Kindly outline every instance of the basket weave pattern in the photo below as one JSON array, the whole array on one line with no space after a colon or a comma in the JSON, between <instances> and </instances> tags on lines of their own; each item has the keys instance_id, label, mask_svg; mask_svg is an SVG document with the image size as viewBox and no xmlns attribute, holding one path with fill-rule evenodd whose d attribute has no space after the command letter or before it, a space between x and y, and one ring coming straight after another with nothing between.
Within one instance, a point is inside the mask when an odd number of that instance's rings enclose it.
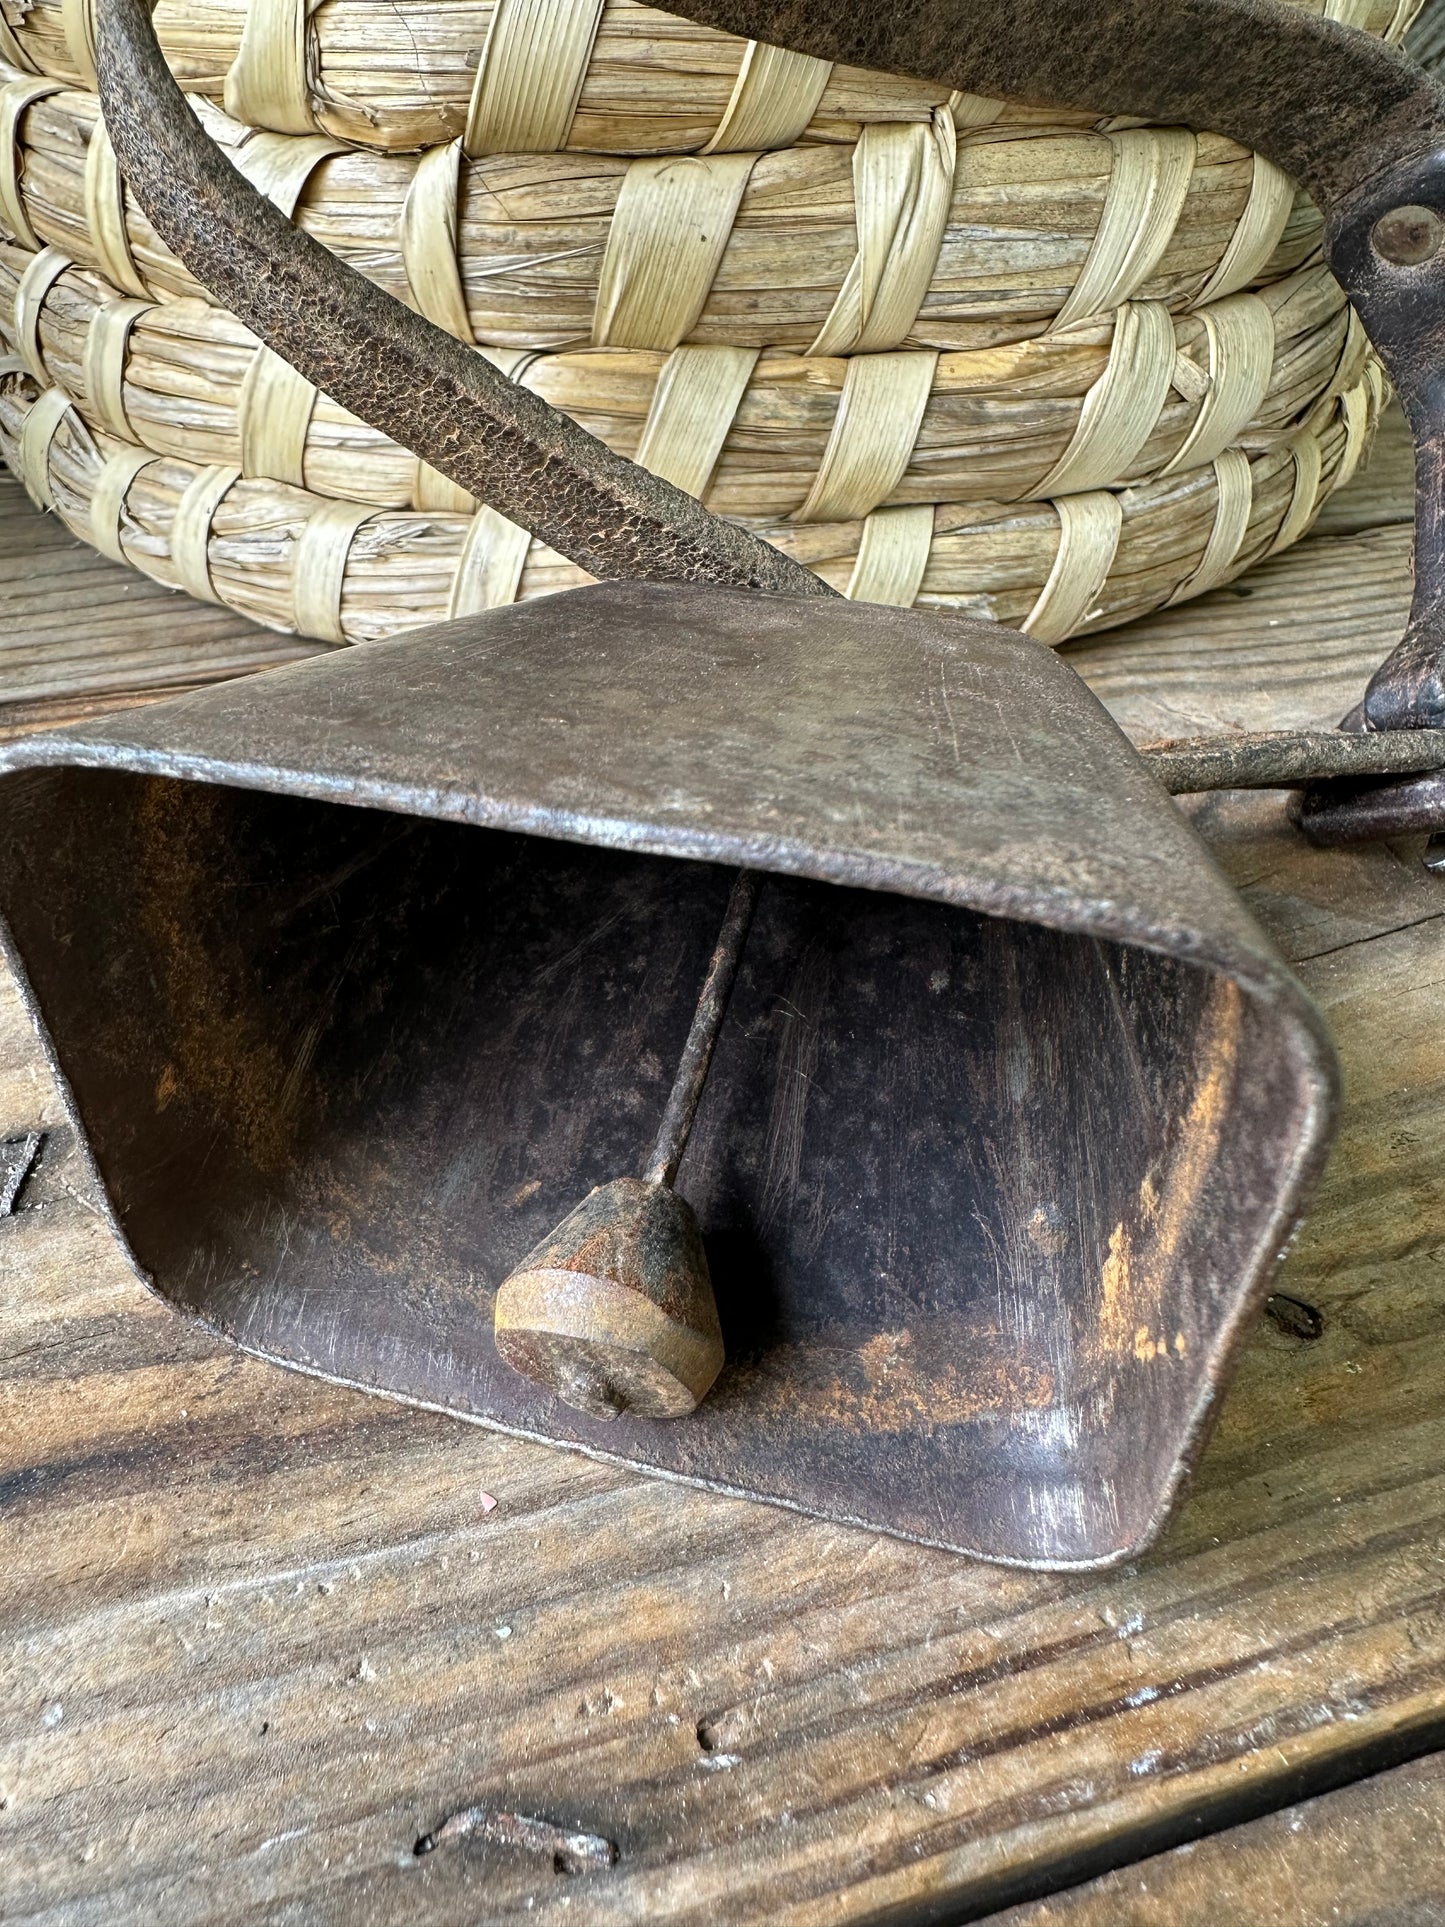
<instances>
[{"instance_id":1,"label":"basket weave pattern","mask_svg":"<svg viewBox=\"0 0 1445 1927\"><path fill-rule=\"evenodd\" d=\"M759 155L627 161L608 156L512 155L465 161L454 144L412 157L341 151L323 138L255 134L199 102L202 119L246 175L322 244L465 340L511 348L725 346L784 347L811 354L987 348L1062 331L1132 300L1156 300L1181 313L1292 272L1319 246L1320 218L1275 168L1229 141L1172 128L948 135L930 123L901 123L852 148L802 147ZM126 292L156 298L202 292L161 244L121 184L93 96L0 71L0 223L28 248L52 243ZM681 199L705 247L678 236Z\"/></svg>"},{"instance_id":2,"label":"basket weave pattern","mask_svg":"<svg viewBox=\"0 0 1445 1927\"><path fill-rule=\"evenodd\" d=\"M1384 391L1379 369L1331 276L1313 262L1319 218L1276 168L1225 140L1169 127L1106 126L804 61L612 0L498 0L495 9L452 0L415 44L385 40L407 9L390 9L364 115L335 85L361 32L355 0L195 5L159 9L161 38L210 130L255 184L317 238L628 455L764 534L857 599L956 607L1024 626L1053 643L1215 586L1297 536L1363 456ZM92 27L86 0L40 3L0 40L0 247L0 330L13 357L0 406L0 445L33 494L104 551L269 622L335 641L360 639L584 581L582 573L328 400L212 304L154 235L122 185L87 79ZM1397 38L1414 9L1408 0L1330 0L1329 12ZM470 70L448 51L468 31L482 50ZM407 106L406 78L426 85L427 119Z\"/></svg>"},{"instance_id":3,"label":"basket weave pattern","mask_svg":"<svg viewBox=\"0 0 1445 1927\"><path fill-rule=\"evenodd\" d=\"M712 350L599 350L496 356L519 379L628 456L642 458L724 514L807 521L844 519L917 502L1038 499L1202 466L1237 444L1257 452L1286 437L1363 372L1364 342L1331 276L1316 267L1197 316L1173 317L1158 303L1129 304L1093 326L1006 349L930 357L810 358ZM32 255L0 243L0 314L5 332L37 376L64 388L89 417L157 453L236 464L241 470L384 506L470 506L440 499L436 479L403 450L297 380L229 314L191 298L161 303L119 296L53 248ZM719 363L737 385L710 419L699 405ZM903 385L916 369L930 376L916 421ZM860 392L859 371L892 378L877 399ZM296 399L291 407L275 407L277 389Z\"/></svg>"},{"instance_id":4,"label":"basket weave pattern","mask_svg":"<svg viewBox=\"0 0 1445 1927\"><path fill-rule=\"evenodd\" d=\"M334 641L362 641L487 607L579 585L585 574L493 512L400 511L326 498L286 483L244 478L234 466L193 463L156 455L88 425L62 389L41 387L15 362L0 364L0 450L40 505L55 508L79 537L169 585L214 598L265 623ZM1086 629L1107 627L1215 585L1298 538L1327 494L1350 473L1373 422L1380 392L1373 367L1321 421L1254 459L1234 449L1210 465L1121 492L1099 490L1010 509L986 504L885 510L861 521L767 526L763 533L844 592L893 565L884 545L890 517L920 522L924 557L915 591L895 598L1006 621L1053 643Z\"/></svg>"}]
</instances>

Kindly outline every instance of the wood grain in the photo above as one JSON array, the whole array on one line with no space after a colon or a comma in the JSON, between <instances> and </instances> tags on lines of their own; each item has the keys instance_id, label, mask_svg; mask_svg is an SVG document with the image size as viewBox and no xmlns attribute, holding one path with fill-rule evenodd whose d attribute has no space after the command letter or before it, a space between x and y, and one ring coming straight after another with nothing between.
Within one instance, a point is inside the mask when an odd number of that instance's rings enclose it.
<instances>
[{"instance_id":1,"label":"wood grain","mask_svg":"<svg viewBox=\"0 0 1445 1927\"><path fill-rule=\"evenodd\" d=\"M1445 1755L1436 1754L1143 1863L1042 1902L994 1916L988 1927L1218 1927L1222 1921L1248 1921L1251 1927L1441 1927L1445 1922Z\"/></svg>"},{"instance_id":2,"label":"wood grain","mask_svg":"<svg viewBox=\"0 0 1445 1927\"><path fill-rule=\"evenodd\" d=\"M1313 1341L1261 1322L1197 1478L1162 1546L1135 1567L1083 1578L1010 1572L625 1473L288 1375L226 1349L151 1301L123 1266L94 1207L8 988L0 996L0 1137L52 1125L43 1160L0 1230L0 1652L0 1914L54 1927L118 1922L435 1923L458 1921L821 1923L974 1919L1445 1740L1445 1395L1445 1056L1439 1022L1445 890L1409 846L1328 855L1298 842L1277 798L1219 796L1199 809L1214 848L1327 1011L1344 1061L1348 1097L1340 1143L1282 1285L1323 1319ZM1406 534L1382 521L1314 539L1245 584L1074 654L1130 728L1147 735L1335 718L1399 629L1408 595ZM415 1841L478 1802L617 1842L616 1866L571 1877L474 1833L417 1859Z\"/></svg>"},{"instance_id":3,"label":"wood grain","mask_svg":"<svg viewBox=\"0 0 1445 1927\"><path fill-rule=\"evenodd\" d=\"M56 517L37 515L16 480L0 471L0 703L0 737L80 718L84 715L313 654L323 645L273 633L228 609L194 602L103 558L77 540Z\"/></svg>"}]
</instances>

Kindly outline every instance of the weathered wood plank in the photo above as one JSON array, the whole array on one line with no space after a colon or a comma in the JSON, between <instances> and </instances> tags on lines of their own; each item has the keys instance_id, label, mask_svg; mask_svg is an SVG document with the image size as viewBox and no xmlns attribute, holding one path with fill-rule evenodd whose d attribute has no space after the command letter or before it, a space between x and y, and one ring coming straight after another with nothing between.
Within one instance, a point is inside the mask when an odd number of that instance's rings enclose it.
<instances>
[{"instance_id":1,"label":"weathered wood plank","mask_svg":"<svg viewBox=\"0 0 1445 1927\"><path fill-rule=\"evenodd\" d=\"M1069 657L1135 739L1336 722L1359 698L1369 674L1402 635L1409 604L1410 529L1397 523L1345 535L1312 537L1298 552L1267 561L1237 585L1141 621L1094 643L1070 647Z\"/></svg>"},{"instance_id":2,"label":"weathered wood plank","mask_svg":"<svg viewBox=\"0 0 1445 1927\"><path fill-rule=\"evenodd\" d=\"M1329 1012L1350 1091L1341 1142L1285 1284L1322 1313L1322 1336L1308 1342L1261 1324L1193 1489L1161 1547L1136 1568L1081 1579L1009 1572L634 1476L298 1378L236 1355L149 1300L121 1264L58 1132L18 1214L0 1222L0 1564L7 1578L0 1701L0 1912L42 1923L534 1920L812 1923L973 1915L1233 1817L1436 1732L1445 1706L1445 1400L1438 1367L1445 1320L1445 1060L1438 1024L1445 889L1405 847L1341 855L1307 851L1289 831L1278 798L1212 798L1200 815L1221 856ZM1403 531L1383 525L1316 540L1254 579L1252 597L1215 596L1075 655L1132 729L1154 734L1335 716L1398 628L1408 590ZM615 1868L569 1879L527 1855L473 1839L416 1859L412 1844L450 1811L481 1800L582 1827L618 1842ZM55 1118L8 988L0 992L0 1135Z\"/></svg>"},{"instance_id":3,"label":"weathered wood plank","mask_svg":"<svg viewBox=\"0 0 1445 1927\"><path fill-rule=\"evenodd\" d=\"M1445 1913L1445 1755L1437 1754L1151 1859L1055 1897L992 1917L987 1927L1219 1927L1222 1922L1248 1922L1250 1927L1441 1927Z\"/></svg>"},{"instance_id":4,"label":"weathered wood plank","mask_svg":"<svg viewBox=\"0 0 1445 1927\"><path fill-rule=\"evenodd\" d=\"M6 619L0 635L0 737L76 719L101 710L315 654L321 645L274 633L225 608L196 603L102 557L77 540L55 516L37 515L17 481L0 469L0 600Z\"/></svg>"}]
</instances>

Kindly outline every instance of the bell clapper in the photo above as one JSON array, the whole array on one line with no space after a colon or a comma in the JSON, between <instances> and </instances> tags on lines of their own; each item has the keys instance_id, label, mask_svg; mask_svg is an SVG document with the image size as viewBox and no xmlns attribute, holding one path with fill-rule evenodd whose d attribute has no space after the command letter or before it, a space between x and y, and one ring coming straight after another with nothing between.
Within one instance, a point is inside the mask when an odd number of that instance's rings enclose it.
<instances>
[{"instance_id":1,"label":"bell clapper","mask_svg":"<svg viewBox=\"0 0 1445 1927\"><path fill-rule=\"evenodd\" d=\"M694 1122L756 905L760 879L755 871L738 870L651 1154L640 1178L620 1178L598 1187L506 1277L497 1294L494 1324L496 1348L505 1363L593 1418L682 1416L696 1408L720 1371L725 1354L707 1262L694 1213L673 1188Z\"/></svg>"},{"instance_id":2,"label":"bell clapper","mask_svg":"<svg viewBox=\"0 0 1445 1927\"><path fill-rule=\"evenodd\" d=\"M643 1175L644 1181L671 1187L684 1154L753 917L760 879L757 871L739 870L735 876L730 897L652 1152Z\"/></svg>"}]
</instances>

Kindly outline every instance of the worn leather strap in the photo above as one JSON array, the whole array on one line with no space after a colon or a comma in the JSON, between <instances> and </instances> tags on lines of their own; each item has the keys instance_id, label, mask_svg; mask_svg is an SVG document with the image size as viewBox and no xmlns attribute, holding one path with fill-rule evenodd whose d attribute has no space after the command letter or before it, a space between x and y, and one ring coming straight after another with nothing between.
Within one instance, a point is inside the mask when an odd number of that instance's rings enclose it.
<instances>
[{"instance_id":1,"label":"worn leather strap","mask_svg":"<svg viewBox=\"0 0 1445 1927\"><path fill-rule=\"evenodd\" d=\"M1326 210L1369 178L1390 157L1445 141L1445 95L1420 69L1383 42L1279 0L891 0L887 6L847 6L836 0L669 0L670 10L705 26L851 66L901 73L969 92L1189 126L1227 135L1262 153L1303 184Z\"/></svg>"}]
</instances>

